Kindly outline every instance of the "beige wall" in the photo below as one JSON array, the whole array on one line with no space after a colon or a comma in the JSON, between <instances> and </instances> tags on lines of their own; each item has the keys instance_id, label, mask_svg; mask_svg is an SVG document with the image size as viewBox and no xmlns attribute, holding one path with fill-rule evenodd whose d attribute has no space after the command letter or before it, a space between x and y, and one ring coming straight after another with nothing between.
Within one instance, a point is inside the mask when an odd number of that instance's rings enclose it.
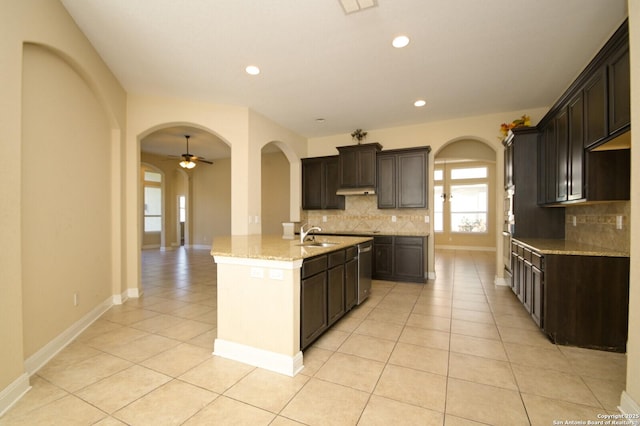
<instances>
[{"instance_id":1,"label":"beige wall","mask_svg":"<svg viewBox=\"0 0 640 426\"><path fill-rule=\"evenodd\" d=\"M0 6L0 49L1 65L0 130L3 136L0 163L0 233L6 248L0 256L1 283L0 290L0 390L4 390L25 376L24 360L106 298L122 291L122 201L119 195L121 180L120 158L122 137L125 124L125 92L58 1L50 0L3 1ZM73 294L76 290L80 294L78 307L73 307ZM39 47L22 49L25 42ZM32 165L29 157L20 157L25 154L34 156Z\"/></svg>"},{"instance_id":2,"label":"beige wall","mask_svg":"<svg viewBox=\"0 0 640 426\"><path fill-rule=\"evenodd\" d=\"M203 167L197 166L192 176L190 204L191 208L190 218L192 222L191 245L211 247L212 239L218 236L231 234L232 219L231 190L231 158L215 160L213 165Z\"/></svg>"},{"instance_id":3,"label":"beige wall","mask_svg":"<svg viewBox=\"0 0 640 426\"><path fill-rule=\"evenodd\" d=\"M282 222L290 222L290 165L285 155L280 151L273 153L262 153L262 166L261 189L262 234L275 234L280 235L283 231Z\"/></svg>"},{"instance_id":4,"label":"beige wall","mask_svg":"<svg viewBox=\"0 0 640 426\"><path fill-rule=\"evenodd\" d=\"M627 353L627 376L626 393L640 406L640 262L638 258L640 254L640 166L640 132L632 131L631 168L631 202L630 213L631 221L630 252L631 256L630 269L629 322ZM630 28L631 103L632 127L640 124L640 4L635 0L629 0L628 4Z\"/></svg>"}]
</instances>

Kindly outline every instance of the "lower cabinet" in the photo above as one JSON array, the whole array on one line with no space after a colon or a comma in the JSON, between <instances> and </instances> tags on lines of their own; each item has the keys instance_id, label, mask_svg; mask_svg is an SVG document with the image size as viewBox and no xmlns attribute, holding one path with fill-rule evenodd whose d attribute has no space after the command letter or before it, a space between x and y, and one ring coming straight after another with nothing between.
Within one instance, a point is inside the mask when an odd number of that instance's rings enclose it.
<instances>
[{"instance_id":1,"label":"lower cabinet","mask_svg":"<svg viewBox=\"0 0 640 426\"><path fill-rule=\"evenodd\" d=\"M553 343L620 352L626 352L626 346L628 323L629 257L592 256L552 254L543 254L514 240L511 247L512 270L511 287L533 320Z\"/></svg>"},{"instance_id":2,"label":"lower cabinet","mask_svg":"<svg viewBox=\"0 0 640 426\"><path fill-rule=\"evenodd\" d=\"M398 236L376 236L374 239L374 246L373 279L424 283L424 262L426 246L424 237Z\"/></svg>"},{"instance_id":3,"label":"lower cabinet","mask_svg":"<svg viewBox=\"0 0 640 426\"><path fill-rule=\"evenodd\" d=\"M349 247L344 249L307 259L303 263L301 270L300 331L300 342L301 350L307 347L350 310L357 303L357 282L358 276L357 247Z\"/></svg>"}]
</instances>

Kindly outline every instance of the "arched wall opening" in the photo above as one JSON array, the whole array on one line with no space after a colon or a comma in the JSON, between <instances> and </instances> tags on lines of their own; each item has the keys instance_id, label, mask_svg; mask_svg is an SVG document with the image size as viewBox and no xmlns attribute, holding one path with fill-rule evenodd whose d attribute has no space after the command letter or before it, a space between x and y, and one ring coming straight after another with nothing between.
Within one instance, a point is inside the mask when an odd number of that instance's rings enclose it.
<instances>
[{"instance_id":1,"label":"arched wall opening","mask_svg":"<svg viewBox=\"0 0 640 426\"><path fill-rule=\"evenodd\" d=\"M434 184L432 193L434 225L434 240L436 250L444 248L482 250L497 250L498 243L497 234L501 217L501 210L497 204L501 201L497 195L500 171L496 167L496 152L493 147L484 141L476 138L464 137L447 142L434 154L434 169L433 174Z\"/></svg>"},{"instance_id":2,"label":"arched wall opening","mask_svg":"<svg viewBox=\"0 0 640 426\"><path fill-rule=\"evenodd\" d=\"M163 232L164 239L160 249L172 249L182 246L197 248L209 248L214 237L218 235L228 235L231 231L231 152L230 145L210 129L195 123L181 122L172 122L155 126L141 134L139 141L141 152L141 160L162 170L166 178L164 183ZM192 169L184 169L178 165L186 152L196 156L196 167ZM144 234L141 229L142 247L145 247ZM189 147L187 150L185 135L189 135ZM140 200L140 212L144 210L144 204ZM139 200L143 195L142 190L138 190ZM180 206L180 201L183 196L184 206ZM185 217L181 220L181 209Z\"/></svg>"}]
</instances>

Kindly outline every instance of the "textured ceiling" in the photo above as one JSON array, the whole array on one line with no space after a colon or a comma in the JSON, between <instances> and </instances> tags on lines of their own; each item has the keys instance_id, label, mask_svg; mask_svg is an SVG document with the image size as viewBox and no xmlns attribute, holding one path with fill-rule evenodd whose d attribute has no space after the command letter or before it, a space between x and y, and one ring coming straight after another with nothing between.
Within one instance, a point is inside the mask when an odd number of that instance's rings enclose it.
<instances>
[{"instance_id":1,"label":"textured ceiling","mask_svg":"<svg viewBox=\"0 0 640 426\"><path fill-rule=\"evenodd\" d=\"M63 4L129 93L177 97L216 103L246 106L307 138L349 132L356 128L373 129L552 105L627 16L626 0L377 0L377 6L347 15L338 0L151 0L62 0ZM405 49L395 49L390 44L394 35L407 34L412 40ZM263 72L254 78L243 71L248 64L258 65ZM420 97L428 102L424 108L415 108L412 103ZM218 154L194 152L205 157Z\"/></svg>"}]
</instances>

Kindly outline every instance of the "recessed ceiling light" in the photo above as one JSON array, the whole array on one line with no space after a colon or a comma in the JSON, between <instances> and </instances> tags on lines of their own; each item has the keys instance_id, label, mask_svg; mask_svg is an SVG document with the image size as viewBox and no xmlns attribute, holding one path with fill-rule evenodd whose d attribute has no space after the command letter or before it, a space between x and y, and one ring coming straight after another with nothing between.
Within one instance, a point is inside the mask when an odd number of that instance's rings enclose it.
<instances>
[{"instance_id":1,"label":"recessed ceiling light","mask_svg":"<svg viewBox=\"0 0 640 426\"><path fill-rule=\"evenodd\" d=\"M402 35L395 37L392 42L393 47L397 48L401 48L405 47L409 44L410 40L408 36Z\"/></svg>"},{"instance_id":2,"label":"recessed ceiling light","mask_svg":"<svg viewBox=\"0 0 640 426\"><path fill-rule=\"evenodd\" d=\"M324 123L326 120L323 118L316 118L315 122L316 121L318 123Z\"/></svg>"},{"instance_id":3,"label":"recessed ceiling light","mask_svg":"<svg viewBox=\"0 0 640 426\"><path fill-rule=\"evenodd\" d=\"M421 99L415 101L414 104L415 107L422 107L426 105L426 101Z\"/></svg>"},{"instance_id":4,"label":"recessed ceiling light","mask_svg":"<svg viewBox=\"0 0 640 426\"><path fill-rule=\"evenodd\" d=\"M245 70L246 72L251 75L257 75L260 73L260 69L256 66L252 65L250 65L245 68Z\"/></svg>"}]
</instances>

